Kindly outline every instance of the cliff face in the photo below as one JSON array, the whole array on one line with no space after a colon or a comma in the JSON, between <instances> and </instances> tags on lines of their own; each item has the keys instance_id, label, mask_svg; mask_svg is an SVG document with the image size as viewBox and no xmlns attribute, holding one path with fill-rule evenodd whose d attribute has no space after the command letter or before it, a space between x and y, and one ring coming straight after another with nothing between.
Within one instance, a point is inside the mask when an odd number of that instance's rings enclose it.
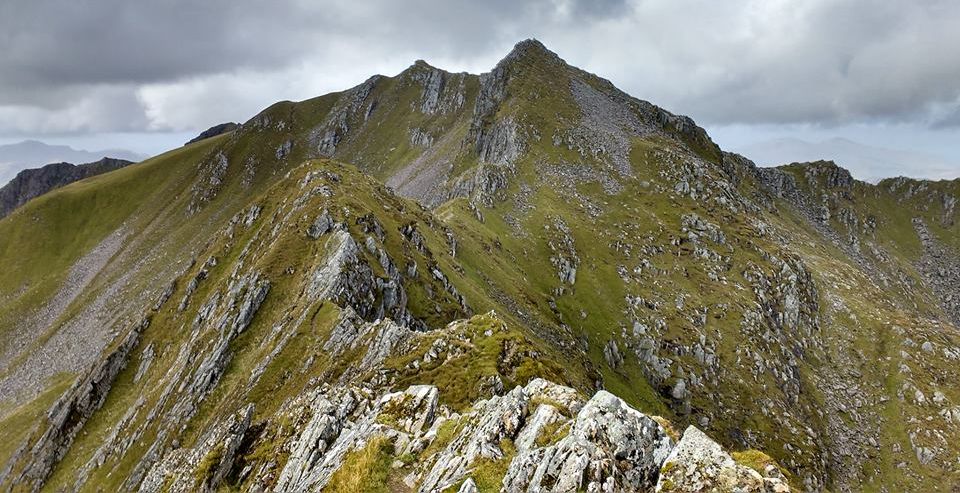
<instances>
[{"instance_id":1,"label":"cliff face","mask_svg":"<svg viewBox=\"0 0 960 493\"><path fill-rule=\"evenodd\" d=\"M536 41L525 41L486 75L452 74L419 62L394 77L376 76L349 90L299 102L278 102L235 129L29 203L0 223L0 400L18 404L0 408L0 481L15 488L52 490L239 491L634 491L935 490L953 487L960 440L960 334L956 326L956 263L960 234L954 213L960 182L889 181L861 184L834 163L800 163L762 170L742 156L722 152L693 121L622 93L607 81L570 66Z\"/></svg>"},{"instance_id":2,"label":"cliff face","mask_svg":"<svg viewBox=\"0 0 960 493\"><path fill-rule=\"evenodd\" d=\"M0 189L0 219L30 200L52 190L86 178L122 168L134 163L121 159L105 158L92 163L77 165L66 163L56 163L47 165L40 168L21 171L8 183Z\"/></svg>"}]
</instances>

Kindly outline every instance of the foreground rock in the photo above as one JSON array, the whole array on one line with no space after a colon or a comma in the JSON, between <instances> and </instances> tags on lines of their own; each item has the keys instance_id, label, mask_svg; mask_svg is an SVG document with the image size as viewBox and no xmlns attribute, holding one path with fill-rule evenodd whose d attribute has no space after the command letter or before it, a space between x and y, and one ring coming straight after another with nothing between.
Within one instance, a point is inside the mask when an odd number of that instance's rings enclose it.
<instances>
[{"instance_id":1,"label":"foreground rock","mask_svg":"<svg viewBox=\"0 0 960 493\"><path fill-rule=\"evenodd\" d=\"M578 491L582 489L589 491L644 491L655 481L660 467L674 445L664 428L653 419L628 406L624 401L605 391L599 391L570 422L570 433L555 444L524 451L512 461L504 481L504 488L509 491Z\"/></svg>"},{"instance_id":2,"label":"foreground rock","mask_svg":"<svg viewBox=\"0 0 960 493\"><path fill-rule=\"evenodd\" d=\"M789 488L776 468L772 468L766 478L751 468L739 464L715 442L697 428L690 425L665 461L656 484L656 492L676 491L682 492L734 491L741 492L768 492L773 493L790 492Z\"/></svg>"},{"instance_id":3,"label":"foreground rock","mask_svg":"<svg viewBox=\"0 0 960 493\"><path fill-rule=\"evenodd\" d=\"M460 415L441 405L437 387L421 384L377 397L368 389L324 386L305 393L286 405L275 420L296 427L281 436L260 436L258 440L281 440L276 449L285 451L286 462L261 464L243 463L240 442L257 440L249 431L265 425L251 423L253 408L250 404L214 426L193 448L176 450L154 466L140 486L140 491L214 491L230 471L239 472L250 491L300 492L333 490L332 478L360 452L385 440L390 445L395 479L391 484L423 493L446 491L563 492L731 491L746 492L790 492L778 470L765 477L754 470L736 463L718 444L692 426L676 444L659 420L637 411L609 392L599 391L586 402L575 390L536 378L526 385L476 403L470 411Z\"/></svg>"}]
</instances>

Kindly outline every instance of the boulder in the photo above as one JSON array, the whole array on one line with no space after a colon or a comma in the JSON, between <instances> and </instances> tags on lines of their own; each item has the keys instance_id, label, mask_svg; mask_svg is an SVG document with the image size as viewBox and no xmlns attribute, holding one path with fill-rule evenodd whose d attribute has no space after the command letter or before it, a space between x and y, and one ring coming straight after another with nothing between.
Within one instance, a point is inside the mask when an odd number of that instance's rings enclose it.
<instances>
[{"instance_id":1,"label":"boulder","mask_svg":"<svg viewBox=\"0 0 960 493\"><path fill-rule=\"evenodd\" d=\"M692 492L735 491L744 493L755 492L785 493L790 491L788 486L780 477L764 477L758 472L750 468L739 464L714 441L694 426L689 426L662 466L656 485L656 492Z\"/></svg>"},{"instance_id":2,"label":"boulder","mask_svg":"<svg viewBox=\"0 0 960 493\"><path fill-rule=\"evenodd\" d=\"M655 482L661 465L669 454L673 444L665 429L653 419L628 406L624 401L606 391L599 391L583 407L572 422L569 434L555 444L521 453L512 461L503 480L504 491L572 492L579 491L603 492L646 491Z\"/></svg>"}]
</instances>

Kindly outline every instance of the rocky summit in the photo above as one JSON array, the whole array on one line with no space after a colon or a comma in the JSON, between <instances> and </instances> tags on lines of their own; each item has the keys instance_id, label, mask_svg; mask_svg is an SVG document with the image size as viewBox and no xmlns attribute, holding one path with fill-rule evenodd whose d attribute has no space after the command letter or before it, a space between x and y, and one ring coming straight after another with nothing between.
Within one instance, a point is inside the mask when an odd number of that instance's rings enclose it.
<instances>
[{"instance_id":1,"label":"rocky summit","mask_svg":"<svg viewBox=\"0 0 960 493\"><path fill-rule=\"evenodd\" d=\"M49 191L0 219L0 483L5 491L663 492L954 491L960 486L960 232L956 215L960 182L899 178L863 184L833 162L797 163L767 169L719 148L694 121L624 93L602 78L571 66L538 42L528 39L485 74L449 73L420 60L396 76L373 76L354 88L300 102L278 102L232 130L224 127L163 155Z\"/></svg>"}]
</instances>

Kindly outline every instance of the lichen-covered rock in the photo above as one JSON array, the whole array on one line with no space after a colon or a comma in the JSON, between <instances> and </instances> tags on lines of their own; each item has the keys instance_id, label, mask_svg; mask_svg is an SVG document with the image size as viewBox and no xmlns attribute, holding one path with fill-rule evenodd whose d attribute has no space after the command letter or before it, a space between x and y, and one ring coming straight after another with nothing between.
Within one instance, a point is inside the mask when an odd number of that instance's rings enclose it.
<instances>
[{"instance_id":1,"label":"lichen-covered rock","mask_svg":"<svg viewBox=\"0 0 960 493\"><path fill-rule=\"evenodd\" d=\"M376 400L359 389L337 390L321 389L312 399L304 401L313 414L297 438L290 446L291 453L274 487L275 492L317 491L322 489L340 467L350 451L361 449L375 437L382 436L399 446L416 442L428 434L436 416L438 393L436 387L416 384L405 391L387 394Z\"/></svg>"},{"instance_id":2,"label":"lichen-covered rock","mask_svg":"<svg viewBox=\"0 0 960 493\"><path fill-rule=\"evenodd\" d=\"M457 493L479 493L479 490L476 484L472 478L468 478L460 487Z\"/></svg>"},{"instance_id":3,"label":"lichen-covered rock","mask_svg":"<svg viewBox=\"0 0 960 493\"><path fill-rule=\"evenodd\" d=\"M321 212L308 229L307 236L313 239L317 239L333 229L335 223L327 210L326 209Z\"/></svg>"},{"instance_id":4,"label":"lichen-covered rock","mask_svg":"<svg viewBox=\"0 0 960 493\"><path fill-rule=\"evenodd\" d=\"M705 220L697 214L692 213L681 216L681 225L682 231L686 232L689 239L695 242L702 236L717 244L722 244L726 243L725 235L719 226Z\"/></svg>"},{"instance_id":5,"label":"lichen-covered rock","mask_svg":"<svg viewBox=\"0 0 960 493\"><path fill-rule=\"evenodd\" d=\"M687 450L703 445L708 458L720 454L742 474L772 488L771 492L787 491L781 477L770 473L769 479L734 463L712 440L689 433L685 447L676 453L673 441L657 420L641 413L606 391L599 391L586 404L575 390L538 378L521 387L517 387L506 394L477 402L470 411L460 417L439 405L440 395L436 386L416 385L375 398L367 389L321 387L301 396L283 411L286 421L300 424L284 447L290 454L273 487L273 492L320 491L342 465L349 452L361 449L377 437L384 437L393 444L395 457L406 456L415 458L403 482L422 493L443 491L460 485L458 491L472 492L479 490L471 475L481 463L503 463L506 467L502 492L652 492L665 461L672 457L679 467L699 467L701 456ZM435 453L424 451L438 436L440 427L450 429L451 421L455 432ZM393 468L404 467L400 461Z\"/></svg>"},{"instance_id":6,"label":"lichen-covered rock","mask_svg":"<svg viewBox=\"0 0 960 493\"><path fill-rule=\"evenodd\" d=\"M673 446L673 442L659 423L629 406L619 398L605 391L599 391L580 411L572 421L569 434L555 444L521 453L512 461L503 481L505 491L575 492L583 490L600 492L645 491L656 480L660 467Z\"/></svg>"},{"instance_id":7,"label":"lichen-covered rock","mask_svg":"<svg viewBox=\"0 0 960 493\"><path fill-rule=\"evenodd\" d=\"M338 304L349 306L364 319L373 321L388 317L400 324L421 329L425 328L422 322L414 318L407 308L407 295L401 280L401 274L390 257L373 236L367 236L364 246L370 254L376 257L388 278L376 275L357 242L347 230L334 226L326 228L327 221L322 216L316 222L322 223L314 230L312 226L308 235L330 230L324 248L328 254L325 261L318 265L310 276L308 291L310 298L321 300L331 300ZM432 272L439 281L443 282L449 293L463 303L462 298L436 267Z\"/></svg>"},{"instance_id":8,"label":"lichen-covered rock","mask_svg":"<svg viewBox=\"0 0 960 493\"><path fill-rule=\"evenodd\" d=\"M195 491L211 492L215 490L233 467L237 454L250 427L254 406L250 404L212 428L195 448L172 450L153 466L142 482L139 489L140 493L153 493L161 491L172 493L183 493Z\"/></svg>"},{"instance_id":9,"label":"lichen-covered rock","mask_svg":"<svg viewBox=\"0 0 960 493\"><path fill-rule=\"evenodd\" d=\"M671 491L697 493L732 491L766 493L785 493L790 491L788 485L778 477L764 477L755 470L737 463L715 442L697 428L690 426L686 430L663 464L656 485L656 492L667 492Z\"/></svg>"},{"instance_id":10,"label":"lichen-covered rock","mask_svg":"<svg viewBox=\"0 0 960 493\"><path fill-rule=\"evenodd\" d=\"M613 368L619 368L623 363L623 357L615 340L611 339L604 347L604 356L608 364Z\"/></svg>"},{"instance_id":11,"label":"lichen-covered rock","mask_svg":"<svg viewBox=\"0 0 960 493\"><path fill-rule=\"evenodd\" d=\"M543 403L538 405L533 412L528 418L525 425L517 436L514 444L519 452L523 452L535 448L538 440L547 427L555 423L570 421L556 407L550 404Z\"/></svg>"},{"instance_id":12,"label":"lichen-covered rock","mask_svg":"<svg viewBox=\"0 0 960 493\"><path fill-rule=\"evenodd\" d=\"M379 404L381 421L389 421L393 427L408 434L416 436L428 430L430 425L435 420L439 399L439 393L437 387L430 385L414 385L404 391L387 394L380 399Z\"/></svg>"},{"instance_id":13,"label":"lichen-covered rock","mask_svg":"<svg viewBox=\"0 0 960 493\"><path fill-rule=\"evenodd\" d=\"M532 402L537 403L545 402L556 406L569 415L575 415L579 413L586 401L581 394L572 388L556 384L542 378L534 378L524 387L524 391L530 396Z\"/></svg>"},{"instance_id":14,"label":"lichen-covered rock","mask_svg":"<svg viewBox=\"0 0 960 493\"><path fill-rule=\"evenodd\" d=\"M326 454L340 434L348 419L366 400L363 396L351 389L341 392L319 392L314 399L306 401L313 413L309 421L302 429L297 438L290 446L290 455L276 483L275 491L303 491L320 480L317 476L317 466L323 462Z\"/></svg>"},{"instance_id":15,"label":"lichen-covered rock","mask_svg":"<svg viewBox=\"0 0 960 493\"><path fill-rule=\"evenodd\" d=\"M432 459L433 465L420 483L418 491L424 493L439 491L454 485L468 473L470 465L479 457L496 460L503 458L504 454L499 440L516 436L523 424L527 411L528 396L521 387L517 387L505 395L493 397L478 404L471 415L466 418L466 425L453 440L448 447Z\"/></svg>"}]
</instances>

